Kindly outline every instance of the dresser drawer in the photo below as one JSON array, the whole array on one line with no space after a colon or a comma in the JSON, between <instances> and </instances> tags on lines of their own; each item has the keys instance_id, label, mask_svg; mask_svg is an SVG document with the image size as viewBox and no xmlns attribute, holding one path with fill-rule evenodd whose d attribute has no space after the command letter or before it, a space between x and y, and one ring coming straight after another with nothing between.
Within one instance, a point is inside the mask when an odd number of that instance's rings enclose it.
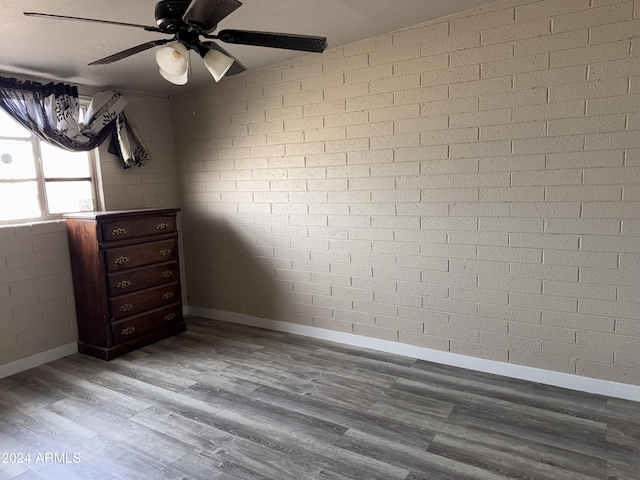
<instances>
[{"instance_id":1,"label":"dresser drawer","mask_svg":"<svg viewBox=\"0 0 640 480\"><path fill-rule=\"evenodd\" d=\"M180 300L179 284L175 283L174 284L160 287L118 297L109 299L112 320L117 320L176 302Z\"/></svg>"},{"instance_id":2,"label":"dresser drawer","mask_svg":"<svg viewBox=\"0 0 640 480\"><path fill-rule=\"evenodd\" d=\"M140 290L176 281L180 278L177 263L172 263L159 265L120 272L107 275L107 282L110 296L113 297Z\"/></svg>"},{"instance_id":3,"label":"dresser drawer","mask_svg":"<svg viewBox=\"0 0 640 480\"><path fill-rule=\"evenodd\" d=\"M107 272L118 271L150 264L172 261L177 259L177 243L175 239L160 241L115 248L105 250L106 266Z\"/></svg>"},{"instance_id":4,"label":"dresser drawer","mask_svg":"<svg viewBox=\"0 0 640 480\"><path fill-rule=\"evenodd\" d=\"M112 323L113 335L115 343L121 343L130 341L138 337L151 333L156 330L174 323L178 323L182 320L181 305L174 305L172 306L158 309Z\"/></svg>"},{"instance_id":5,"label":"dresser drawer","mask_svg":"<svg viewBox=\"0 0 640 480\"><path fill-rule=\"evenodd\" d=\"M103 241L105 242L165 233L174 233L176 230L175 221L175 217L167 216L152 216L154 217L127 219L117 219L109 221L104 221L100 226Z\"/></svg>"}]
</instances>

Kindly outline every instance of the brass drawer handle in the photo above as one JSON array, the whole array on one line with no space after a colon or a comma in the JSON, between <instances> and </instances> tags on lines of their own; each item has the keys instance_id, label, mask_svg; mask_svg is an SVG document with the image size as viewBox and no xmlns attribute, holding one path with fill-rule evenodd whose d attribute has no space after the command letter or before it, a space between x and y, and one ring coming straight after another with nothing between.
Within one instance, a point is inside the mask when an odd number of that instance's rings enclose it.
<instances>
[{"instance_id":1,"label":"brass drawer handle","mask_svg":"<svg viewBox=\"0 0 640 480\"><path fill-rule=\"evenodd\" d=\"M117 288L123 289L128 287L131 286L132 282L127 280L123 280L123 281L117 283Z\"/></svg>"},{"instance_id":2,"label":"brass drawer handle","mask_svg":"<svg viewBox=\"0 0 640 480\"><path fill-rule=\"evenodd\" d=\"M169 228L169 224L163 222L163 223L158 224L156 228L158 229L156 230L164 230L168 228Z\"/></svg>"},{"instance_id":3,"label":"brass drawer handle","mask_svg":"<svg viewBox=\"0 0 640 480\"><path fill-rule=\"evenodd\" d=\"M134 306L133 304L125 304L119 307L119 311L124 312L126 312L131 310L135 307Z\"/></svg>"},{"instance_id":4,"label":"brass drawer handle","mask_svg":"<svg viewBox=\"0 0 640 480\"><path fill-rule=\"evenodd\" d=\"M164 316L164 320L167 321L173 320L176 316L176 314L174 313L170 313Z\"/></svg>"},{"instance_id":5,"label":"brass drawer handle","mask_svg":"<svg viewBox=\"0 0 640 480\"><path fill-rule=\"evenodd\" d=\"M127 232L125 228L117 228L113 230L112 231L112 235L115 236L120 236L126 234Z\"/></svg>"},{"instance_id":6,"label":"brass drawer handle","mask_svg":"<svg viewBox=\"0 0 640 480\"><path fill-rule=\"evenodd\" d=\"M173 298L174 294L173 292L166 292L168 293L164 293L162 296L163 299L166 300Z\"/></svg>"},{"instance_id":7,"label":"brass drawer handle","mask_svg":"<svg viewBox=\"0 0 640 480\"><path fill-rule=\"evenodd\" d=\"M168 256L172 254L172 250L170 249L163 249L159 251L159 255L162 256Z\"/></svg>"},{"instance_id":8,"label":"brass drawer handle","mask_svg":"<svg viewBox=\"0 0 640 480\"><path fill-rule=\"evenodd\" d=\"M160 274L161 277L167 279L165 278L170 278L173 274L173 272L171 271L165 271Z\"/></svg>"},{"instance_id":9,"label":"brass drawer handle","mask_svg":"<svg viewBox=\"0 0 640 480\"><path fill-rule=\"evenodd\" d=\"M129 257L123 256L120 257L114 260L114 263L120 265L122 265L130 261Z\"/></svg>"},{"instance_id":10,"label":"brass drawer handle","mask_svg":"<svg viewBox=\"0 0 640 480\"><path fill-rule=\"evenodd\" d=\"M123 329L121 333L124 335L129 335L133 333L136 329L134 328L136 327L130 326L124 329Z\"/></svg>"}]
</instances>

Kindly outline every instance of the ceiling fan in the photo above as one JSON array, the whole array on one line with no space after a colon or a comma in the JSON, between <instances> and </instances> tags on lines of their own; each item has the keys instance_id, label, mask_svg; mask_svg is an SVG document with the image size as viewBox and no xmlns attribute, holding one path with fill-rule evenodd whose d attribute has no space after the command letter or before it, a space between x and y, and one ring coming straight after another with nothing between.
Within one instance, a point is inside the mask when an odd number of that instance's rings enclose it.
<instances>
[{"instance_id":1,"label":"ceiling fan","mask_svg":"<svg viewBox=\"0 0 640 480\"><path fill-rule=\"evenodd\" d=\"M173 35L172 38L152 40L93 62L88 65L109 64L154 47L161 47L156 52L156 59L160 73L165 79L175 84L184 85L188 80L189 50L194 50L202 57L205 65L214 78L216 82L225 76L235 75L246 70L244 66L219 45L211 40L217 40L227 43L295 50L322 53L327 47L327 42L325 37L280 33L227 29L214 33L219 23L243 4L237 0L160 0L155 7L156 26L151 26L113 21L31 12L23 12L27 16L97 23L140 28L147 31Z\"/></svg>"}]
</instances>

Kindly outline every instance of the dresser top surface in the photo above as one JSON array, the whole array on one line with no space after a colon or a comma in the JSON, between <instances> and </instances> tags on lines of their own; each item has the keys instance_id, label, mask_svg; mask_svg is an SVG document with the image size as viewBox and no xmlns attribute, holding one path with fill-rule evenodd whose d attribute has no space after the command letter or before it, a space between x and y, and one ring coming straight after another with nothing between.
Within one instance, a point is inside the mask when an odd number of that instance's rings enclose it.
<instances>
[{"instance_id":1,"label":"dresser top surface","mask_svg":"<svg viewBox=\"0 0 640 480\"><path fill-rule=\"evenodd\" d=\"M103 211L80 212L64 214L63 217L66 219L98 220L105 220L111 218L124 218L144 216L174 214L181 210L178 208L152 208L148 209L121 210Z\"/></svg>"}]
</instances>

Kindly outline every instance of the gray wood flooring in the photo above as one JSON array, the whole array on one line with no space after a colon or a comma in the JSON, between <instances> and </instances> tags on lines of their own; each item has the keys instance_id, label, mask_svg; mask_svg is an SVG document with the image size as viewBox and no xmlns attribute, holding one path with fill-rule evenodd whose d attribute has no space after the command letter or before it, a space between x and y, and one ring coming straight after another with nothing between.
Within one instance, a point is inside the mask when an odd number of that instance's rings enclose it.
<instances>
[{"instance_id":1,"label":"gray wood flooring","mask_svg":"<svg viewBox=\"0 0 640 480\"><path fill-rule=\"evenodd\" d=\"M90 479L94 480L265 479L497 480L501 479L640 480L640 404L514 380L293 335L191 317L187 332L108 362L77 354L0 380L0 479Z\"/></svg>"}]
</instances>

